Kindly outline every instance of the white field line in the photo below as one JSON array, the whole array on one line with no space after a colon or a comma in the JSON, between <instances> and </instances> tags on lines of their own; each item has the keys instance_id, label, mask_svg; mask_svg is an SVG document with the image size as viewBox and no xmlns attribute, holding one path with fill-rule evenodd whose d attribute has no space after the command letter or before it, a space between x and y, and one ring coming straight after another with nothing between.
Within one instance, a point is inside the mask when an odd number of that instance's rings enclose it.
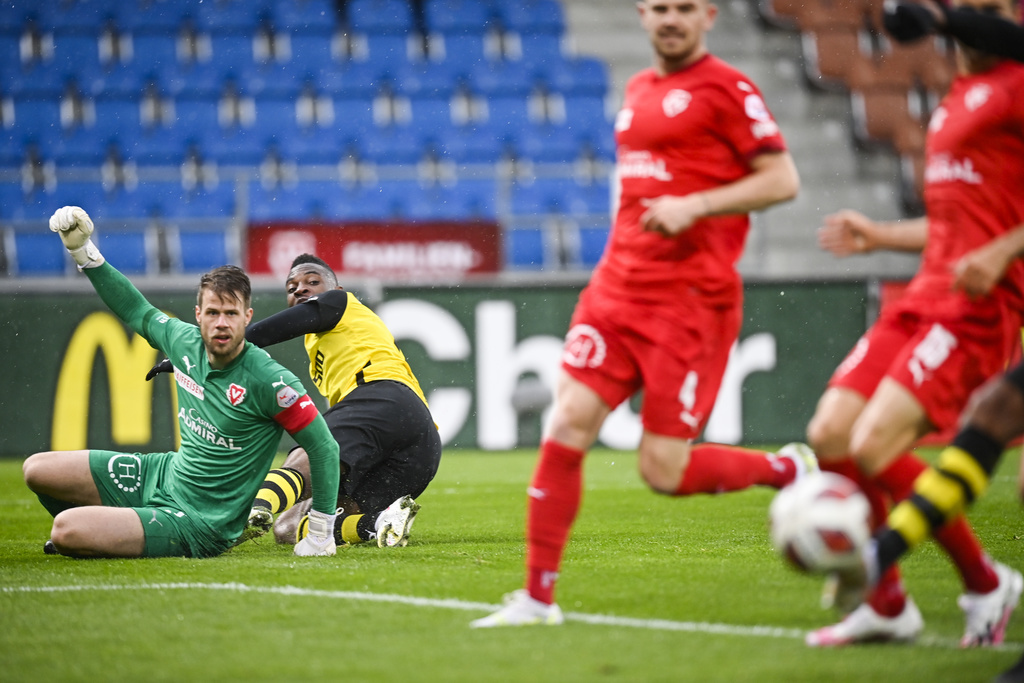
<instances>
[{"instance_id":1,"label":"white field line","mask_svg":"<svg viewBox=\"0 0 1024 683\"><path fill-rule=\"evenodd\" d=\"M330 599L401 604L409 606L460 610L485 613L498 609L500 605L451 599L438 599L377 593L307 589L291 586L252 586L235 582L229 583L153 583L105 585L30 586L0 587L0 592L8 594L27 593L57 593L86 591L173 590L205 590L278 595L293 597L312 597ZM632 618L608 615L566 612L565 620L597 625L667 631L694 632L733 636L764 637L786 639L803 639L805 632L797 629L768 626L744 626L715 623ZM958 648L958 641L948 638L927 637L918 640L917 644L931 647ZM1017 650L1020 646L1015 643L1005 643L996 649Z\"/></svg>"}]
</instances>

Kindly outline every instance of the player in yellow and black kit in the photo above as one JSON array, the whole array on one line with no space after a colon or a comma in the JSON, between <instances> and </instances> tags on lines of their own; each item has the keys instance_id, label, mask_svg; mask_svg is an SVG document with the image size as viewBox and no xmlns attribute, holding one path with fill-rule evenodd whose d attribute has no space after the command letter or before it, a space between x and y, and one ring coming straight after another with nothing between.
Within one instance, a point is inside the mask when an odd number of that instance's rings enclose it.
<instances>
[{"instance_id":1,"label":"player in yellow and black kit","mask_svg":"<svg viewBox=\"0 0 1024 683\"><path fill-rule=\"evenodd\" d=\"M323 415L340 448L341 473L335 534L338 544L375 540L380 547L404 546L419 506L416 501L436 474L443 447L419 383L383 321L352 294L339 287L335 273L323 260L305 253L294 260L286 281L287 309L247 327L246 338L261 348L303 335L310 362L310 376L331 407ZM305 534L309 489L309 463L304 449L294 448L280 469L271 470L256 498L246 534L249 539L273 527L278 543L293 543Z\"/></svg>"}]
</instances>

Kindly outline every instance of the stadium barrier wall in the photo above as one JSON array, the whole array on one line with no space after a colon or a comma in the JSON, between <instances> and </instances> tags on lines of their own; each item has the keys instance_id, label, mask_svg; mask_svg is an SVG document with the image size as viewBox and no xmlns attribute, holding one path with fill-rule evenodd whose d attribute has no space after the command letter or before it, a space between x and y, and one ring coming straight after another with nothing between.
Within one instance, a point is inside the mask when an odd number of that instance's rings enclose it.
<instances>
[{"instance_id":1,"label":"stadium barrier wall","mask_svg":"<svg viewBox=\"0 0 1024 683\"><path fill-rule=\"evenodd\" d=\"M536 446L544 410L548 407L561 354L562 339L580 288L579 284L511 285L459 283L424 286L388 286L356 292L384 318L420 379L447 447L498 449ZM177 444L176 404L170 374L146 383L144 374L161 356L117 321L82 278L56 292L41 288L0 298L0 312L7 326L0 338L0 352L9 364L0 381L0 456L20 456L47 449L105 448L141 452L172 450ZM871 286L863 282L759 282L746 285L745 323L704 438L725 443L779 443L803 439L804 429L829 376L865 328L872 304ZM640 433L636 400L613 413L600 437L605 446L634 448ZM172 315L194 321L195 289L145 291L151 302ZM271 354L299 376L313 395L319 397L308 376L308 361L300 339L271 347ZM282 308L283 294L276 289L254 292L255 318L260 319Z\"/></svg>"}]
</instances>

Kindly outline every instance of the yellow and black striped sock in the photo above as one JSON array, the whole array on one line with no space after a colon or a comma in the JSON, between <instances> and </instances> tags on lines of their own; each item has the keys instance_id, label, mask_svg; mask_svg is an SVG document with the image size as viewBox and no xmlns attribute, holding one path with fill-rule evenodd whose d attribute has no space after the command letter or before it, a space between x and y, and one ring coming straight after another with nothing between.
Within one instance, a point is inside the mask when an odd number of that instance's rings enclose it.
<instances>
[{"instance_id":1,"label":"yellow and black striped sock","mask_svg":"<svg viewBox=\"0 0 1024 683\"><path fill-rule=\"evenodd\" d=\"M341 540L346 543L353 544L360 543L365 540L359 534L358 528L359 522L365 515L359 514L354 514L345 517L341 520L340 529Z\"/></svg>"},{"instance_id":2,"label":"yellow and black striped sock","mask_svg":"<svg viewBox=\"0 0 1024 683\"><path fill-rule=\"evenodd\" d=\"M304 487L303 476L297 471L290 468L280 468L269 471L261 487L252 506L266 509L275 515L293 506L301 497Z\"/></svg>"},{"instance_id":3,"label":"yellow and black striped sock","mask_svg":"<svg viewBox=\"0 0 1024 683\"><path fill-rule=\"evenodd\" d=\"M894 508L887 521L887 528L878 537L878 564L883 572L901 556L921 543L938 528L961 513L986 491L991 474L1002 450L1000 445L979 431L968 428L959 434L952 445L943 450L935 467L928 468L915 480L913 494Z\"/></svg>"}]
</instances>

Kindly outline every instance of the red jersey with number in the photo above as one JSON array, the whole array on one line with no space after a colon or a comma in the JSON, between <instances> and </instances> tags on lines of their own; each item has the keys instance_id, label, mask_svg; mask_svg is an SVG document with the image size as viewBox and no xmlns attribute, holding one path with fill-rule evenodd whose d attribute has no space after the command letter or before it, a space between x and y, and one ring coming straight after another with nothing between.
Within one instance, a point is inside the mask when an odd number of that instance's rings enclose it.
<instances>
[{"instance_id":1,"label":"red jersey with number","mask_svg":"<svg viewBox=\"0 0 1024 683\"><path fill-rule=\"evenodd\" d=\"M928 300L928 306L943 317L965 315L978 308L992 305L1007 306L1019 310L1024 306L1024 262L1016 259L991 297L972 300L962 293L952 291L952 268L962 256L1024 223L1024 66L1006 60L985 73L957 78L946 97L932 115L927 138L924 197L929 224L929 234L921 268L908 289L908 296Z\"/></svg>"},{"instance_id":2,"label":"red jersey with number","mask_svg":"<svg viewBox=\"0 0 1024 683\"><path fill-rule=\"evenodd\" d=\"M590 285L620 296L659 300L694 294L706 297L710 303L734 303L742 299L741 282L736 269L750 228L748 215L714 216L699 221L676 237L641 230L639 219L646 209L643 201L665 195L681 196L729 184L751 173L750 161L759 154L785 151L785 142L758 89L744 74L710 54L693 64L677 72L662 77L652 68L637 73L626 85L623 107L616 118L617 172L621 186L619 207L606 249Z\"/></svg>"}]
</instances>

